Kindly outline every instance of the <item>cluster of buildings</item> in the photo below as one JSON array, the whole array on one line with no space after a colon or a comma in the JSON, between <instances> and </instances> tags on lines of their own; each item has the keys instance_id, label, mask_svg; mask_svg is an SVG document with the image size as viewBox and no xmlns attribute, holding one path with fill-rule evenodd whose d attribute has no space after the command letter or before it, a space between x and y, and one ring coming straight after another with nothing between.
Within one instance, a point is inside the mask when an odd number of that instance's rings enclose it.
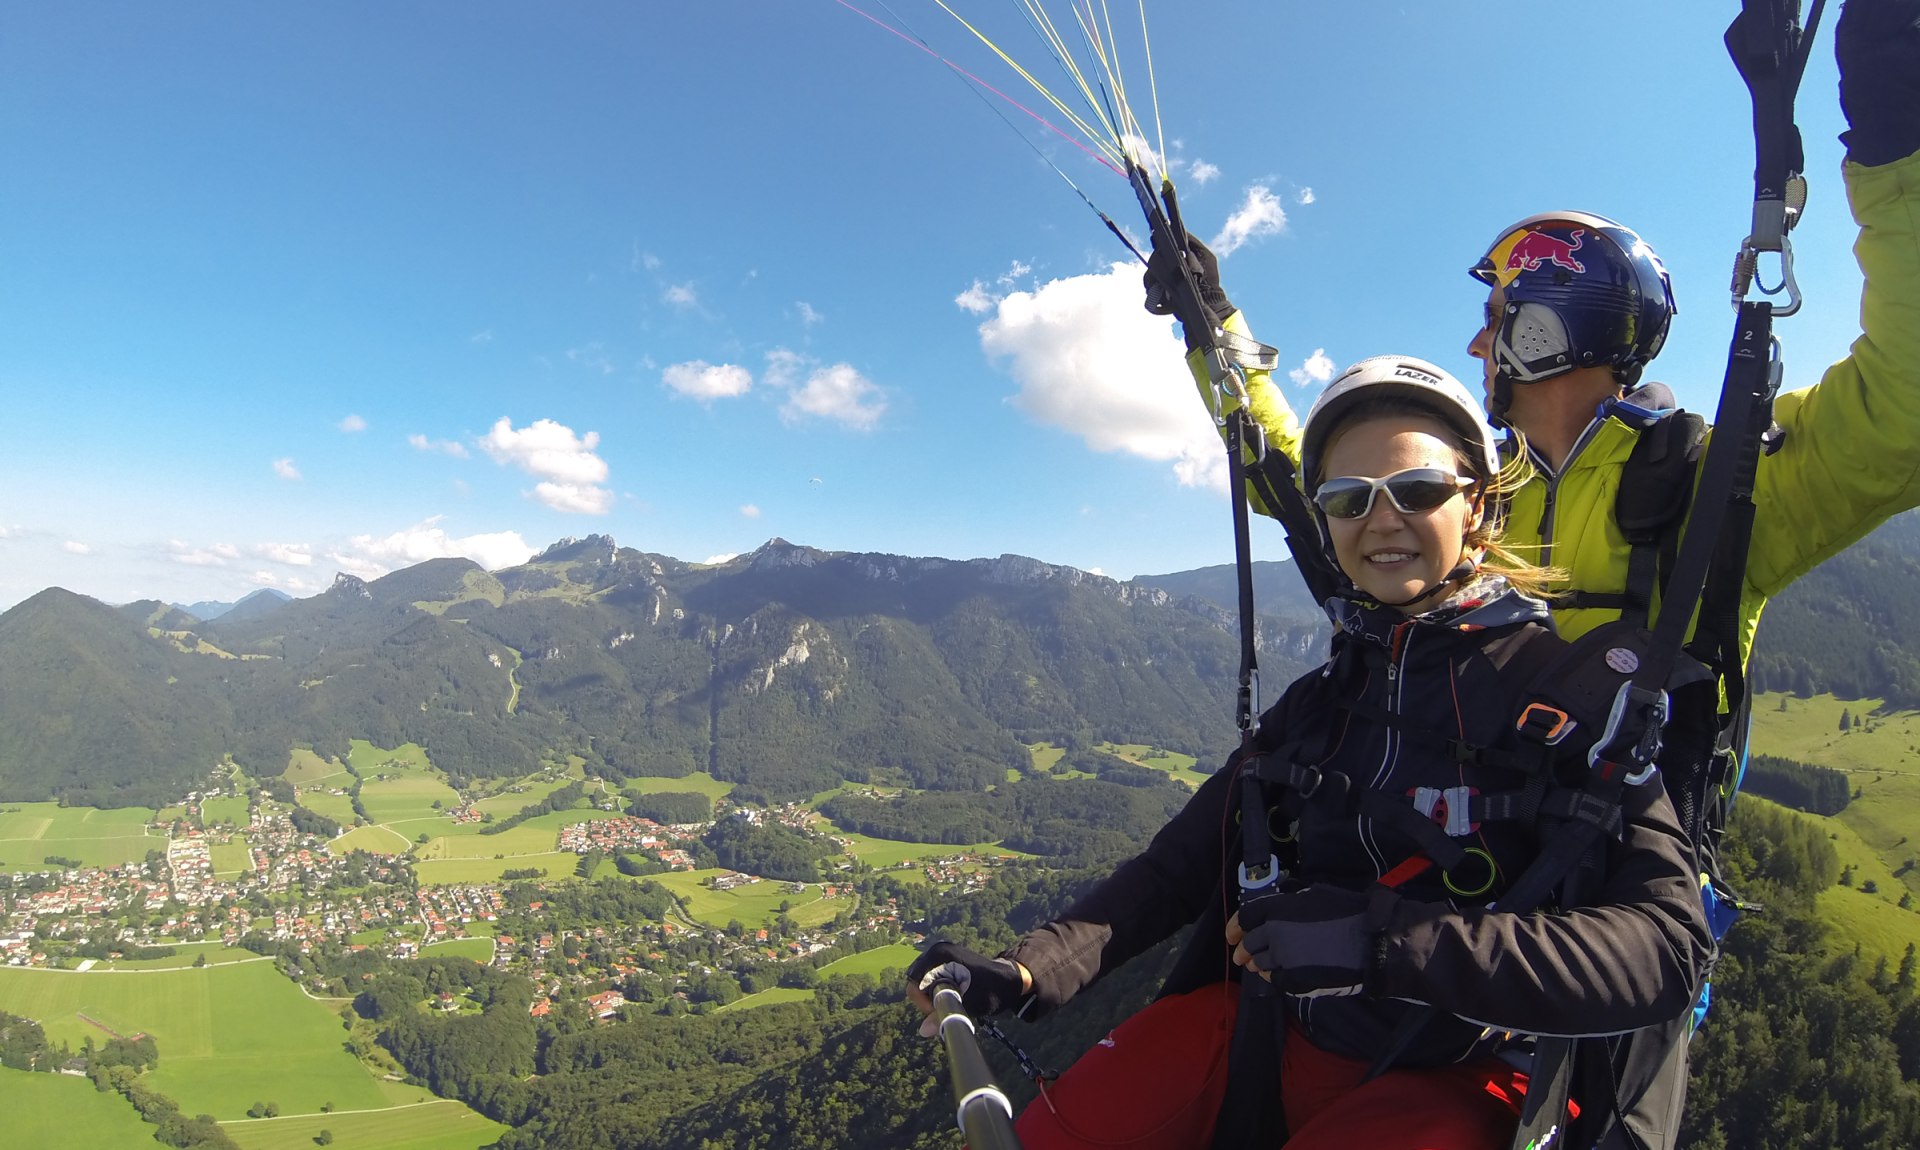
<instances>
[{"instance_id":1,"label":"cluster of buildings","mask_svg":"<svg viewBox=\"0 0 1920 1150\"><path fill-rule=\"evenodd\" d=\"M692 855L681 844L697 837L700 828L684 826L664 826L650 819L634 816L622 816L617 818L592 820L563 827L559 832L558 849L583 854L596 850L607 854L640 852L652 855L673 869L695 869Z\"/></svg>"}]
</instances>

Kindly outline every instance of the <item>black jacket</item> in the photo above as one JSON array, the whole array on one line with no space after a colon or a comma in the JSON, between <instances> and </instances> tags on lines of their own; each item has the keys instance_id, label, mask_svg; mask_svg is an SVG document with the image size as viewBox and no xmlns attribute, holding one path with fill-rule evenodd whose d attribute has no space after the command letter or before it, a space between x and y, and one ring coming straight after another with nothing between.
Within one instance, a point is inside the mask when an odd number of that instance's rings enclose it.
<instances>
[{"instance_id":1,"label":"black jacket","mask_svg":"<svg viewBox=\"0 0 1920 1150\"><path fill-rule=\"evenodd\" d=\"M1478 823L1457 839L1487 852L1497 868L1492 887L1469 896L1454 893L1436 866L1407 881L1362 996L1289 999L1292 1014L1317 1046L1371 1062L1411 1003L1429 1003L1443 1013L1396 1061L1429 1066L1497 1045L1506 1033L1565 1035L1617 1034L1674 1018L1692 1005L1712 948L1691 850L1658 777L1626 792L1618 835L1608 839L1578 905L1519 914L1487 909L1537 854L1543 824L1516 820ZM1548 629L1545 606L1508 590L1419 617L1346 606L1328 664L1297 681L1262 718L1255 754L1283 754L1349 780L1345 794L1304 800L1270 787L1268 824L1279 839L1294 831L1283 858L1296 880L1362 889L1423 849L1400 821L1363 811L1366 791L1412 806L1422 789L1510 793L1523 777L1499 763L1518 746L1513 723L1539 670L1568 647ZM1163 994L1237 977L1224 942L1224 923L1237 907L1243 756L1235 754L1147 846L1075 903L1064 916L1029 933L1008 953L1033 973L1033 1018L1188 923L1200 923ZM1463 865L1454 889L1475 890L1487 876L1480 861ZM1462 756L1461 747L1486 748L1484 757Z\"/></svg>"}]
</instances>

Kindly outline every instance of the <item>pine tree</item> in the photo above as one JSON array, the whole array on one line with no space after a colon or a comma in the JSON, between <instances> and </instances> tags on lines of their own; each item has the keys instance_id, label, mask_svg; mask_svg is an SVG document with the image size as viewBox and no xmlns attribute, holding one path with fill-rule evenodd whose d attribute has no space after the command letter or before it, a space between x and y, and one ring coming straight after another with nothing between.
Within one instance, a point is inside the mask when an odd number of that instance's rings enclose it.
<instances>
[{"instance_id":1,"label":"pine tree","mask_svg":"<svg viewBox=\"0 0 1920 1150\"><path fill-rule=\"evenodd\" d=\"M1838 729L1842 732L1848 731L1853 725L1849 710L1844 707L1839 721L1839 725Z\"/></svg>"}]
</instances>

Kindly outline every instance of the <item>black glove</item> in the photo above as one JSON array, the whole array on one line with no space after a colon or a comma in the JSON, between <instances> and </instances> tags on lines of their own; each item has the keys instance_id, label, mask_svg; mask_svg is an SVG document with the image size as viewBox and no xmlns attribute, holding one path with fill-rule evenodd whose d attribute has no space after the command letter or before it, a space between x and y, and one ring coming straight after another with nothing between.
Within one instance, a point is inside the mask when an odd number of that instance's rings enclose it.
<instances>
[{"instance_id":1,"label":"black glove","mask_svg":"<svg viewBox=\"0 0 1920 1150\"><path fill-rule=\"evenodd\" d=\"M1835 48L1840 74L1840 101L1851 129L1839 136L1853 161L1868 166L1890 163L1920 151L1920 0L1849 0L1843 5L1836 29Z\"/></svg>"},{"instance_id":2,"label":"black glove","mask_svg":"<svg viewBox=\"0 0 1920 1150\"><path fill-rule=\"evenodd\" d=\"M1143 277L1146 310L1155 315L1173 315L1180 321L1189 351L1195 348L1210 334L1214 322L1222 322L1236 310L1221 287L1217 257L1199 240L1190 236L1184 261L1200 296L1196 302L1180 267L1176 253L1158 245L1153 248Z\"/></svg>"},{"instance_id":3,"label":"black glove","mask_svg":"<svg viewBox=\"0 0 1920 1150\"><path fill-rule=\"evenodd\" d=\"M1358 892L1331 885L1317 884L1278 892L1251 900L1240 908L1239 919L1244 935L1242 943L1258 969L1271 973L1273 983L1288 994L1311 997L1361 994L1367 977L1376 963L1382 928L1396 896L1384 886Z\"/></svg>"},{"instance_id":4,"label":"black glove","mask_svg":"<svg viewBox=\"0 0 1920 1150\"><path fill-rule=\"evenodd\" d=\"M967 1013L975 1017L987 1017L1016 1006L1023 995L1020 969L1011 959L988 958L944 939L934 939L907 969L907 981L910 987L929 992L937 982L952 982L959 991Z\"/></svg>"}]
</instances>

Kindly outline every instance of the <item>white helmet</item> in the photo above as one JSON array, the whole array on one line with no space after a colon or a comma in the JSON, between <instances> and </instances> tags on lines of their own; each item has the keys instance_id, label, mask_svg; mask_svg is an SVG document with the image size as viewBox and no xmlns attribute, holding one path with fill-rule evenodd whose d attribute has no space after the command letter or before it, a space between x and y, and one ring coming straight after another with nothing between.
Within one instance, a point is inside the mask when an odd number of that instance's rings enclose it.
<instances>
[{"instance_id":1,"label":"white helmet","mask_svg":"<svg viewBox=\"0 0 1920 1150\"><path fill-rule=\"evenodd\" d=\"M1301 476L1309 496L1320 482L1321 459L1330 433L1355 406L1383 399L1398 399L1420 406L1460 433L1474 456L1482 481L1499 473L1500 465L1494 432L1486 422L1480 403L1459 380L1433 363L1410 356L1383 355L1365 359L1347 368L1326 387L1310 409L1303 432Z\"/></svg>"}]
</instances>

